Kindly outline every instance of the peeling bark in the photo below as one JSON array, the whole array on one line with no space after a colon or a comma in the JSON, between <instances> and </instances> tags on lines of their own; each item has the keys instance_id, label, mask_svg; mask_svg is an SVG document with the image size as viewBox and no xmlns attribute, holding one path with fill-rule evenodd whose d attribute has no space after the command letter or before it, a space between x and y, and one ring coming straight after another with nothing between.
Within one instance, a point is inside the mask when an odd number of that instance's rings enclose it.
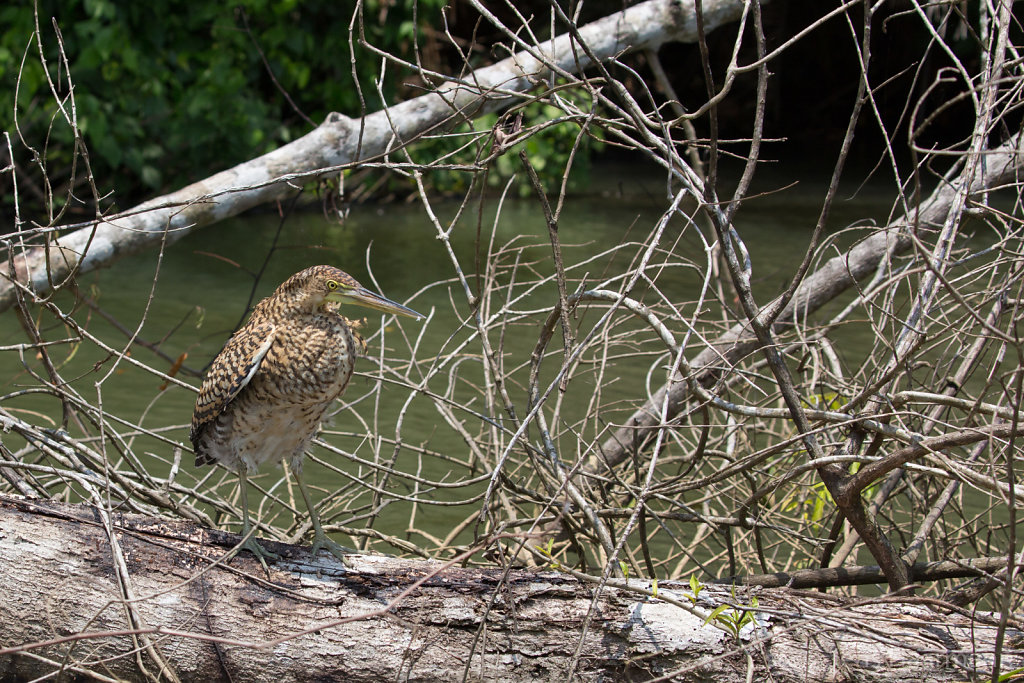
<instances>
[{"instance_id":1,"label":"peeling bark","mask_svg":"<svg viewBox=\"0 0 1024 683\"><path fill-rule=\"evenodd\" d=\"M328 554L312 560L305 548L267 542L284 559L272 564L268 582L255 560L244 554L225 567L211 565L238 537L186 523L126 514L103 515L94 507L0 497L0 578L6 588L0 606L0 679L40 677L63 667L67 674L142 680L144 667L154 678L188 681L415 680L640 680L672 673L674 681L743 681L752 665L754 680L792 681L921 679L950 681L990 675L996 627L986 621L897 602L854 604L823 594L777 589L703 587L696 606L706 614L720 604L758 601L757 622L742 629L741 641L666 600L690 603L688 586L659 583L655 599L647 581L631 580L632 590L582 582L563 572L469 569L381 556L352 556L354 568L346 569ZM1003 670L1024 666L1021 651L1003 648ZM137 599L128 608L121 596L126 582ZM165 671L147 654L134 654L149 646L166 665ZM1010 629L1006 642L1017 643L1024 634ZM111 519L114 548L103 519Z\"/></svg>"}]
</instances>

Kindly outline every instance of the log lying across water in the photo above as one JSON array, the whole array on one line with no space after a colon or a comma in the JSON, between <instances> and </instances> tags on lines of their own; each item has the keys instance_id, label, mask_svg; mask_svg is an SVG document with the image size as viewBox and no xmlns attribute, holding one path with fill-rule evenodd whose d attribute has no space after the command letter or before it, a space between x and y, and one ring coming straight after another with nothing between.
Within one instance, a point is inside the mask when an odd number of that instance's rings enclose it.
<instances>
[{"instance_id":1,"label":"log lying across water","mask_svg":"<svg viewBox=\"0 0 1024 683\"><path fill-rule=\"evenodd\" d=\"M899 602L854 603L826 595L788 590L706 585L696 600L697 615L671 602L691 605L688 586L662 582L652 598L649 582L634 580L626 587L599 587L556 571L466 569L433 562L376 556L352 556L349 569L327 554L313 560L304 547L267 543L284 558L272 564L269 581L256 561L245 553L225 566L210 566L239 538L184 522L105 512L94 507L0 496L0 680L34 678L64 668L71 678L231 681L358 680L643 680L667 675L673 680L742 681L753 666L753 680L791 681L912 679L958 681L991 676L998 628L995 622ZM756 597L757 613L736 637L701 618L720 604L751 605ZM1024 666L1020 632L1008 627L1002 649L1001 671ZM723 616L742 614L730 607Z\"/></svg>"}]
</instances>

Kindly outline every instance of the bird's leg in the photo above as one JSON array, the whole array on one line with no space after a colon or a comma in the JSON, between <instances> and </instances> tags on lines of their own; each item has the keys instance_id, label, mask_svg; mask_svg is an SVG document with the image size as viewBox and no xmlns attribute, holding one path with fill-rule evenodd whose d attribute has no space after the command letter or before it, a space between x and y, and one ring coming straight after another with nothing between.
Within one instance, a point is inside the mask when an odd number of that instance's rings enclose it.
<instances>
[{"instance_id":1,"label":"bird's leg","mask_svg":"<svg viewBox=\"0 0 1024 683\"><path fill-rule=\"evenodd\" d=\"M242 532L243 540L241 544L228 553L226 560L235 556L239 550L248 550L259 560L265 571L269 575L266 559L278 559L279 555L263 548L259 545L252 530L249 518L249 511L247 501L247 479L244 463L239 469L239 488L241 496L242 514Z\"/></svg>"},{"instance_id":2,"label":"bird's leg","mask_svg":"<svg viewBox=\"0 0 1024 683\"><path fill-rule=\"evenodd\" d=\"M309 512L314 532L314 538L311 548L311 553L315 557L321 548L327 549L346 566L352 566L345 556L347 554L354 554L359 551L342 546L326 536L321 526L317 512L302 477L301 468L295 468L293 471L301 493Z\"/></svg>"}]
</instances>

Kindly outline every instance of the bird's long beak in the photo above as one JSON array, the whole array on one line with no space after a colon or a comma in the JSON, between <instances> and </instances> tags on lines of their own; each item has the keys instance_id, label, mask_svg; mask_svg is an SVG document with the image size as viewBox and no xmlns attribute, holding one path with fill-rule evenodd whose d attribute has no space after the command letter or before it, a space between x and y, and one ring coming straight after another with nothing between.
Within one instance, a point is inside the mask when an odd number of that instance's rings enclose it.
<instances>
[{"instance_id":1,"label":"bird's long beak","mask_svg":"<svg viewBox=\"0 0 1024 683\"><path fill-rule=\"evenodd\" d=\"M358 305L387 313L421 319L425 316L407 307L388 299L361 286L345 291L337 291L329 294L324 298L328 301Z\"/></svg>"}]
</instances>

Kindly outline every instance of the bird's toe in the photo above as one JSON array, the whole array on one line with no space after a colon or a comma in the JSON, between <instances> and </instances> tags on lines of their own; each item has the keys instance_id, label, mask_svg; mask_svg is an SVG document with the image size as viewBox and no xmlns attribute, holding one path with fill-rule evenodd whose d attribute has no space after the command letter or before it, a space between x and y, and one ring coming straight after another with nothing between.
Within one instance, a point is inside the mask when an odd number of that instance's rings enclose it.
<instances>
[{"instance_id":1,"label":"bird's toe","mask_svg":"<svg viewBox=\"0 0 1024 683\"><path fill-rule=\"evenodd\" d=\"M225 561L229 560L236 556L242 550L246 550L255 556L262 566L266 574L269 576L269 569L267 564L267 560L275 560L280 559L280 555L260 546L255 537L250 536L237 546L230 551L225 557Z\"/></svg>"},{"instance_id":2,"label":"bird's toe","mask_svg":"<svg viewBox=\"0 0 1024 683\"><path fill-rule=\"evenodd\" d=\"M326 549L347 567L352 567L351 562L346 555L359 553L358 551L341 545L327 537L326 534L315 534L311 549L311 554L315 557L321 549Z\"/></svg>"}]
</instances>

